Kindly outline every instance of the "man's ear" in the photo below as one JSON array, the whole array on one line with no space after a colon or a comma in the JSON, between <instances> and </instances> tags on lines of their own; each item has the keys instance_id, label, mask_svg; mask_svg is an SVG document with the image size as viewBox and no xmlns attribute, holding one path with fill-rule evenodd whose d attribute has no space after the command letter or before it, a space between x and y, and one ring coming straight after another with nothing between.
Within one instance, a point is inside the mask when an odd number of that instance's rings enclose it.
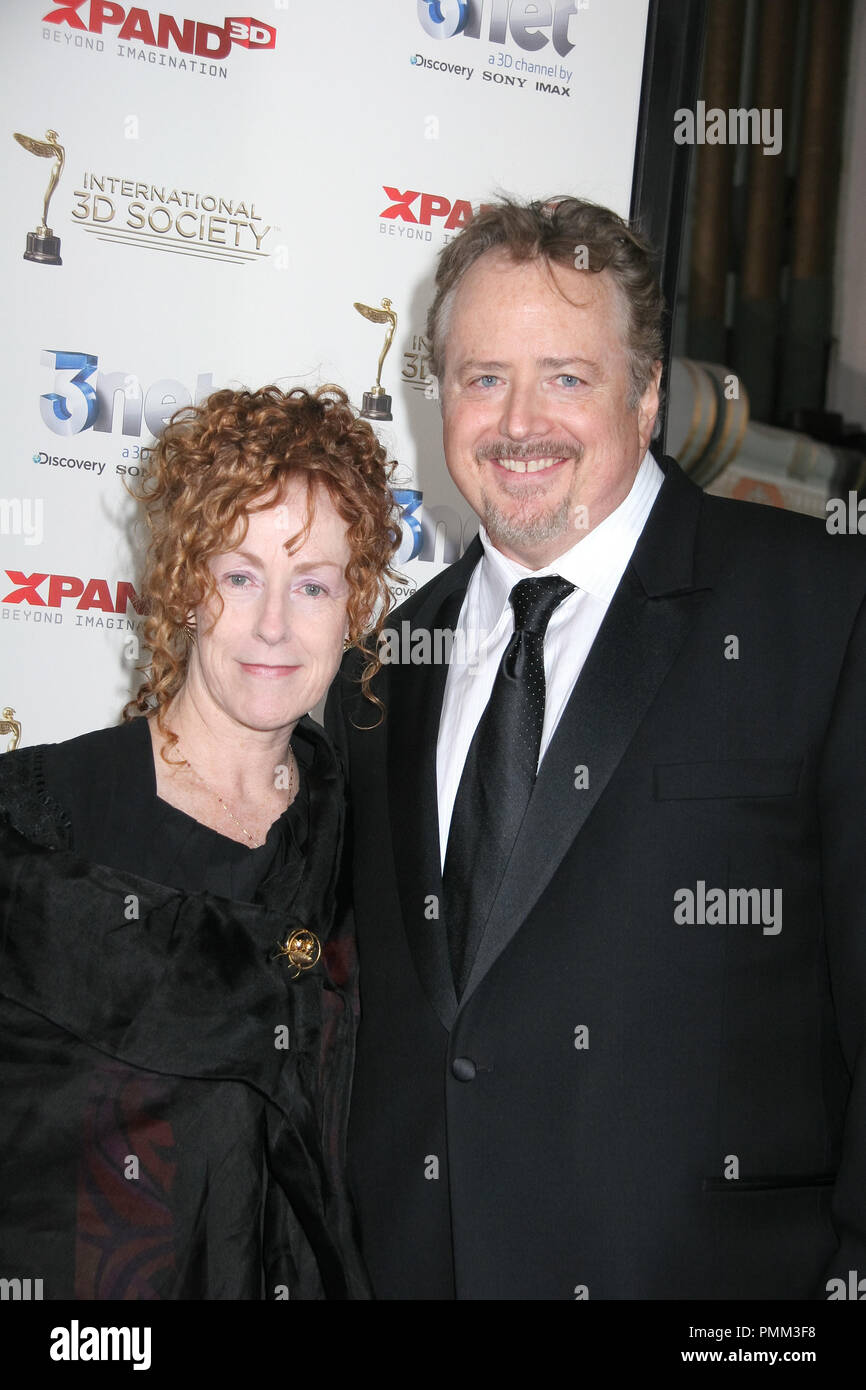
<instances>
[{"instance_id":1,"label":"man's ear","mask_svg":"<svg viewBox=\"0 0 866 1390\"><path fill-rule=\"evenodd\" d=\"M638 407L638 427L642 453L646 451L649 446L660 405L660 383L662 368L662 361L657 361L654 365L652 377L641 398Z\"/></svg>"}]
</instances>

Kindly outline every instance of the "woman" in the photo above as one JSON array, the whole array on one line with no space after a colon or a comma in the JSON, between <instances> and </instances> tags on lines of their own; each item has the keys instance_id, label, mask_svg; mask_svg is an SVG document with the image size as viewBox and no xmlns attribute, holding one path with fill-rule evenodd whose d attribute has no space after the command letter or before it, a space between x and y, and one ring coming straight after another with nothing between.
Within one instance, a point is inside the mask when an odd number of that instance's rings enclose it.
<instances>
[{"instance_id":1,"label":"woman","mask_svg":"<svg viewBox=\"0 0 866 1390\"><path fill-rule=\"evenodd\" d=\"M368 1296L342 1180L343 1132L352 1057L351 949L329 934L342 825L342 789L335 757L324 735L305 715L327 691L346 644L358 642L378 609L380 631L396 537L384 452L338 388L283 393L271 386L254 393L224 390L174 417L155 449L142 495L152 538L144 587L152 661L123 725L69 741L6 754L0 761L0 944L0 1191L0 1278L40 1279L43 1298L362 1298Z\"/></svg>"}]
</instances>

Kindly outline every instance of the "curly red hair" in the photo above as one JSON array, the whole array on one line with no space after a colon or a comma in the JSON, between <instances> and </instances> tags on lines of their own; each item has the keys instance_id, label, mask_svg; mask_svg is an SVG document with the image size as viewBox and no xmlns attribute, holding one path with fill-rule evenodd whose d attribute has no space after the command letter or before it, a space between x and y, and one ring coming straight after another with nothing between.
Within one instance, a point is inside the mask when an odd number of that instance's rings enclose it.
<instances>
[{"instance_id":1,"label":"curly red hair","mask_svg":"<svg viewBox=\"0 0 866 1390\"><path fill-rule=\"evenodd\" d=\"M277 501L288 483L305 478L310 488L324 487L336 511L346 523L351 556L346 572L349 593L347 615L350 643L357 643L370 659L361 676L365 695L378 704L368 687L379 666L378 637L392 600L388 582L398 577L389 564L400 541L397 511L389 483L394 468L370 425L358 417L342 388L327 384L311 392L299 387L285 392L272 384L256 391L223 389L174 415L151 453L142 483L134 494L143 504L150 537L142 591L146 611L145 640L152 655L140 690L124 709L125 720L157 708L158 722L185 682L189 655L188 617L192 609L219 597L208 562L212 557L236 548L246 535L248 515ZM303 542L303 532L291 544Z\"/></svg>"}]
</instances>

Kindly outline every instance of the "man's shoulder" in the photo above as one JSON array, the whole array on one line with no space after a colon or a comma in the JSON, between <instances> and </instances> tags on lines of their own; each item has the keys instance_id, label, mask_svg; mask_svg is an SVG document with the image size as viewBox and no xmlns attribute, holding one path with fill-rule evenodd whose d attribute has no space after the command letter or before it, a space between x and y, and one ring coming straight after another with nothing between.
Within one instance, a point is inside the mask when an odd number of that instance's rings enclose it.
<instances>
[{"instance_id":1,"label":"man's shoulder","mask_svg":"<svg viewBox=\"0 0 866 1390\"><path fill-rule=\"evenodd\" d=\"M660 492L656 504L658 520L666 523L671 515L684 517L683 501L690 496L689 510L696 520L695 547L698 564L718 556L723 569L749 569L764 573L776 566L786 574L793 571L819 585L822 571L829 583L843 582L846 576L853 582L866 577L866 536L842 532L835 523L832 508L826 517L812 516L766 504L712 495L697 487L673 459L665 458L662 465L669 485Z\"/></svg>"},{"instance_id":2,"label":"man's shoulder","mask_svg":"<svg viewBox=\"0 0 866 1390\"><path fill-rule=\"evenodd\" d=\"M855 533L839 532L828 525L828 519L744 500L719 497L703 493L701 521L706 532L715 531L727 540L744 559L766 564L780 563L786 559L808 561L814 566L825 566L831 573L847 572L866 576L866 537Z\"/></svg>"},{"instance_id":3,"label":"man's shoulder","mask_svg":"<svg viewBox=\"0 0 866 1390\"><path fill-rule=\"evenodd\" d=\"M434 623L442 623L443 608L450 596L462 598L470 577L482 554L481 541L476 537L467 548L463 556L417 589L387 615L383 625L383 633L402 639L406 629L427 628ZM325 722L325 728L340 748L335 719L337 710L364 710L364 726L369 715L375 725L382 725L384 721L383 707L375 704L377 700L387 701L391 693L389 686L389 663L383 663L373 678L371 688L374 699L373 704L362 695L361 685L363 672L372 659L373 651L369 643L347 651L328 697ZM446 605L444 612L447 618L456 620L456 612L450 613Z\"/></svg>"},{"instance_id":4,"label":"man's shoulder","mask_svg":"<svg viewBox=\"0 0 866 1390\"><path fill-rule=\"evenodd\" d=\"M480 541L476 536L467 548L462 557L442 570L434 577L419 587L388 614L388 627L406 620L411 624L422 615L427 615L448 593L465 588L473 570L480 560L483 552Z\"/></svg>"}]
</instances>

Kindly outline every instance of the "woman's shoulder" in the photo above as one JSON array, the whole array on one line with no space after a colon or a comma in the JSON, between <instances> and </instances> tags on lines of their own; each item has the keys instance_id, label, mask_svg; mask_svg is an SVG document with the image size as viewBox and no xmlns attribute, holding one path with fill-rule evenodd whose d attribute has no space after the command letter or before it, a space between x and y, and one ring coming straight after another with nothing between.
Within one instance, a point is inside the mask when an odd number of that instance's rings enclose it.
<instances>
[{"instance_id":1,"label":"woman's shoulder","mask_svg":"<svg viewBox=\"0 0 866 1390\"><path fill-rule=\"evenodd\" d=\"M98 776L101 771L115 766L118 760L133 756L141 744L145 733L149 736L147 720L142 717L118 726L92 731L58 743L41 745L33 752L39 752L46 771L51 776L80 778Z\"/></svg>"},{"instance_id":2,"label":"woman's shoulder","mask_svg":"<svg viewBox=\"0 0 866 1390\"><path fill-rule=\"evenodd\" d=\"M315 767L317 774L326 781L339 780L340 768L334 744L325 730L308 715L304 715L297 722L292 738L292 745L296 755L305 768Z\"/></svg>"},{"instance_id":3,"label":"woman's shoulder","mask_svg":"<svg viewBox=\"0 0 866 1390\"><path fill-rule=\"evenodd\" d=\"M0 807L15 827L30 837L52 846L67 843L74 821L91 808L104 807L113 787L129 783L130 773L149 748L149 731L144 718L120 726L94 731L54 744L43 744L12 751L0 756Z\"/></svg>"}]
</instances>

